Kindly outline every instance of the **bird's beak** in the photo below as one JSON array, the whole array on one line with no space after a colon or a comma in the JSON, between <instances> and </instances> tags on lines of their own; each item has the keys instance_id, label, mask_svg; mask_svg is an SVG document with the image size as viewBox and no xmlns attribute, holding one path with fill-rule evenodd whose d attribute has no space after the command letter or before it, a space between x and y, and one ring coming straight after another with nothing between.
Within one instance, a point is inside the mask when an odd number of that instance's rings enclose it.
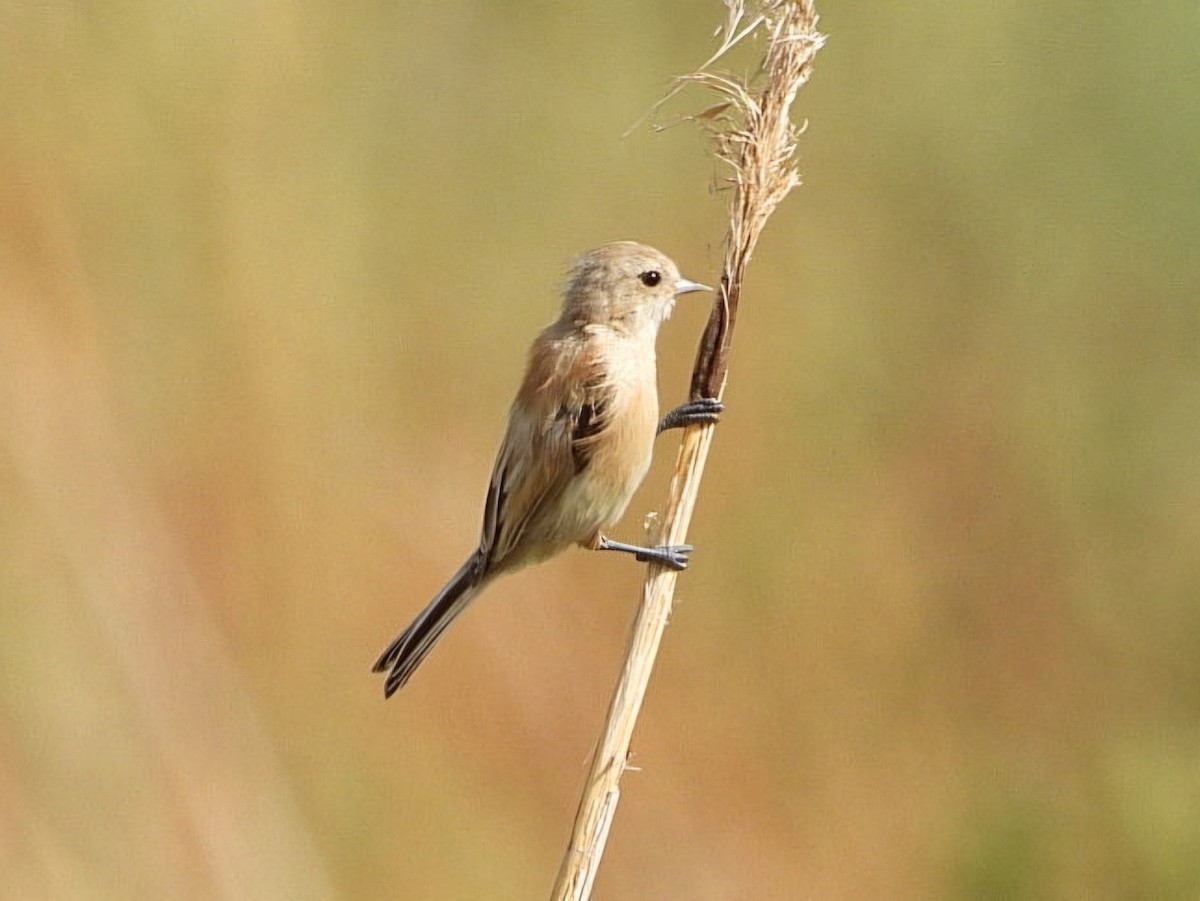
<instances>
[{"instance_id":1,"label":"bird's beak","mask_svg":"<svg viewBox=\"0 0 1200 901\"><path fill-rule=\"evenodd\" d=\"M680 278L676 283L675 288L675 296L701 291L713 291L711 287L684 278Z\"/></svg>"}]
</instances>

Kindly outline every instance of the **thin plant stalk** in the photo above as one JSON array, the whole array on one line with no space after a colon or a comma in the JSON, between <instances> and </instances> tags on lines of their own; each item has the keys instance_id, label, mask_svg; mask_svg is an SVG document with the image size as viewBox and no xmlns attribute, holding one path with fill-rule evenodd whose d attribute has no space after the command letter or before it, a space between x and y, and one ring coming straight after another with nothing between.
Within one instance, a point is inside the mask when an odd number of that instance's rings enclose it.
<instances>
[{"instance_id":1,"label":"thin plant stalk","mask_svg":"<svg viewBox=\"0 0 1200 901\"><path fill-rule=\"evenodd\" d=\"M727 14L720 48L699 70L679 78L664 102L687 85L698 84L716 93L721 101L693 118L710 129L717 157L731 168L730 219L719 291L699 347L691 381L690 398L721 397L725 388L730 348L745 272L765 223L785 196L801 182L793 160L800 129L789 116L797 92L810 78L814 60L825 39L816 29L818 19L812 0L763 3L747 25L744 1L726 0ZM621 672L591 764L568 845L551 895L552 901L584 901L589 898L619 799L621 777L627 767L631 738L672 606L677 572L651 563ZM694 424L685 428L661 524L660 544L684 544L715 428L712 424ZM710 69L732 47L754 32L765 34L765 52L758 76L748 82Z\"/></svg>"}]
</instances>

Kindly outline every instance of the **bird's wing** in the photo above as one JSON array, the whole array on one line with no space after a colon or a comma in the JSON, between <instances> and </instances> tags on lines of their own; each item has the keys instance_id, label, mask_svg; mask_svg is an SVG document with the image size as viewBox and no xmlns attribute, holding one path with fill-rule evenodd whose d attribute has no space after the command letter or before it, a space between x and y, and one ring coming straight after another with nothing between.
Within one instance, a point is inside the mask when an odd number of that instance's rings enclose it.
<instances>
[{"instance_id":1,"label":"bird's wing","mask_svg":"<svg viewBox=\"0 0 1200 901\"><path fill-rule=\"evenodd\" d=\"M612 411L612 388L599 378L584 348L565 353L560 346L547 365L540 366L535 347L528 373L511 411L506 436L498 456L489 487L480 546L494 565L506 558L523 542L529 523L538 519L549 506L557 503L568 483L588 467L597 437L602 433ZM566 536L567 545L580 536Z\"/></svg>"}]
</instances>

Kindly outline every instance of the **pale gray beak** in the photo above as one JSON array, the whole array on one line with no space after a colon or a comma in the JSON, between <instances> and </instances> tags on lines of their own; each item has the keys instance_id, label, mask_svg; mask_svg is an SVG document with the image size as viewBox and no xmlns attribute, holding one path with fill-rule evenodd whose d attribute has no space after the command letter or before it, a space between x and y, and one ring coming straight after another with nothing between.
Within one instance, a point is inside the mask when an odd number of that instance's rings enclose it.
<instances>
[{"instance_id":1,"label":"pale gray beak","mask_svg":"<svg viewBox=\"0 0 1200 901\"><path fill-rule=\"evenodd\" d=\"M713 291L711 287L684 278L680 278L676 283L675 288L675 296L679 296L688 293L703 291Z\"/></svg>"}]
</instances>

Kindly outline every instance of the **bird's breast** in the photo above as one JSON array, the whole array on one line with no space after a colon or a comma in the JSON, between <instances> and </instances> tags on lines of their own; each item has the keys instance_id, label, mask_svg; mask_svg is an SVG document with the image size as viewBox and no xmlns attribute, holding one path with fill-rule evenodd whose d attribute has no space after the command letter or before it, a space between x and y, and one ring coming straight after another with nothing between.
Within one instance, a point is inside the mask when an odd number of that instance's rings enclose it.
<instances>
[{"instance_id":1,"label":"bird's breast","mask_svg":"<svg viewBox=\"0 0 1200 901\"><path fill-rule=\"evenodd\" d=\"M599 519L598 527L606 528L619 519L649 469L658 422L658 402L653 353L646 359L626 360L612 371L613 383L612 408L604 427L591 449L591 458L585 470L579 474L580 489L588 494Z\"/></svg>"}]
</instances>

